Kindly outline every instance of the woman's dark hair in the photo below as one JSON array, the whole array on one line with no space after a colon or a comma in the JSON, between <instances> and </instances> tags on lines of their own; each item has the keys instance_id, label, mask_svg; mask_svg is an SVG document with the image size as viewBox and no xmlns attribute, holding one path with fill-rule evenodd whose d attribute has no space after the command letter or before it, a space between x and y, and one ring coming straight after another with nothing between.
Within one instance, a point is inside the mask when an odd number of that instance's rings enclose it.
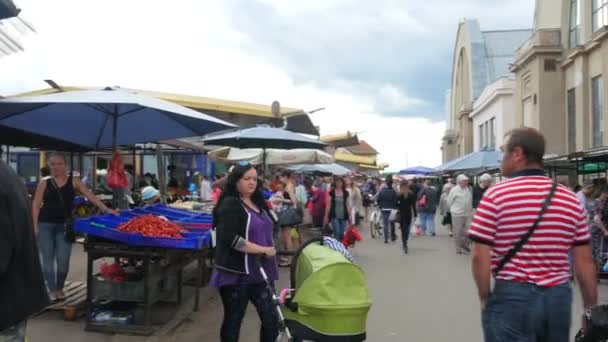
<instances>
[{"instance_id":1,"label":"woman's dark hair","mask_svg":"<svg viewBox=\"0 0 608 342\"><path fill-rule=\"evenodd\" d=\"M240 199L240 194L238 191L237 185L240 179L242 179L245 173L256 168L252 165L248 164L249 165L236 165L232 171L228 176L221 195L213 211L213 218L214 226L217 221L218 208L220 208L225 198L232 197ZM268 206L264 198L262 190L261 184L258 180L256 189L251 197L252 202L261 210L269 212Z\"/></svg>"},{"instance_id":2,"label":"woman's dark hair","mask_svg":"<svg viewBox=\"0 0 608 342\"><path fill-rule=\"evenodd\" d=\"M343 178L338 176L335 176L331 185L331 190L335 190L339 181L342 183L342 190L346 190L346 184Z\"/></svg>"},{"instance_id":3,"label":"woman's dark hair","mask_svg":"<svg viewBox=\"0 0 608 342\"><path fill-rule=\"evenodd\" d=\"M140 188L143 188L149 186L150 184L145 180L140 180L138 184L139 189Z\"/></svg>"},{"instance_id":4,"label":"woman's dark hair","mask_svg":"<svg viewBox=\"0 0 608 342\"><path fill-rule=\"evenodd\" d=\"M393 184L393 180L392 176L387 176L386 179L386 185L388 188L392 188Z\"/></svg>"}]
</instances>

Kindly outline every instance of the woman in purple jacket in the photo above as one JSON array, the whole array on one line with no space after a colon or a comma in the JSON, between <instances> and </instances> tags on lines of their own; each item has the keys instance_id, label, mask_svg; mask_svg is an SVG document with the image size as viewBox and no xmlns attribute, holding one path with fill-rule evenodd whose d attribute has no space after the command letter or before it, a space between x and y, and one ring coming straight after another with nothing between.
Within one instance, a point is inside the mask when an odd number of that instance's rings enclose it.
<instances>
[{"instance_id":1,"label":"woman in purple jacket","mask_svg":"<svg viewBox=\"0 0 608 342\"><path fill-rule=\"evenodd\" d=\"M278 319L272 296L259 271L258 256L267 256L260 262L269 278L274 282L279 278L275 257L276 251L273 245L273 218L265 201L259 185L255 168L248 164L239 164L229 174L225 187L214 212L214 225L217 236L217 244L215 252L215 266L210 285L219 289L224 309L224 317L221 329L221 342L238 342L241 324L249 302L254 303L261 320L260 342L274 342L278 334Z\"/></svg>"}]
</instances>

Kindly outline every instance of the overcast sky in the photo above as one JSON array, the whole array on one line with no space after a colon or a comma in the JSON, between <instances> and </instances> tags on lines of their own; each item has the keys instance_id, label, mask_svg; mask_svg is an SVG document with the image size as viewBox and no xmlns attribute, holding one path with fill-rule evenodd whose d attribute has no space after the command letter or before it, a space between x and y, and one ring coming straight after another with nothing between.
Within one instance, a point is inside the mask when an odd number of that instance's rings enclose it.
<instances>
[{"instance_id":1,"label":"overcast sky","mask_svg":"<svg viewBox=\"0 0 608 342\"><path fill-rule=\"evenodd\" d=\"M451 61L458 22L465 18L478 18L483 30L528 28L532 26L534 0L195 0L189 1L119 0L14 0L23 10L23 16L34 25L39 33L24 38L27 52L0 59L0 94L5 95L46 87L41 80L50 78L62 85L98 86L117 86L222 98L268 104L277 99L285 106L309 109L327 107L325 111L313 114L313 120L322 127L322 134L357 131L382 153L381 160L389 162L394 170L415 165L437 166L441 162L440 140L445 128L445 100L451 74Z\"/></svg>"}]
</instances>

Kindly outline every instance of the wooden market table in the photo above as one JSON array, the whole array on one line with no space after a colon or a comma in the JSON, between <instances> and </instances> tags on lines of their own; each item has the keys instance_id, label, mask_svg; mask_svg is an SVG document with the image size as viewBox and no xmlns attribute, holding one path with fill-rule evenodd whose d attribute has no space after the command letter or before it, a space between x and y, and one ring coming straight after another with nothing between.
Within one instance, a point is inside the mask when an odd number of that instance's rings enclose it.
<instances>
[{"instance_id":1,"label":"wooden market table","mask_svg":"<svg viewBox=\"0 0 608 342\"><path fill-rule=\"evenodd\" d=\"M152 305L176 297L174 303L179 306L182 301L182 295L184 283L183 278L184 268L192 263L197 262L196 272L195 295L193 311L199 311L200 289L208 272L206 264L207 249L195 250L139 247L133 247L126 244L96 238L89 236L85 239L84 248L87 255L87 287L86 304L87 310L85 330L110 333L122 333L140 335L149 335L159 328L151 323ZM102 258L127 259L135 259L143 262L143 277L140 281L113 282L100 280L94 272L94 265L95 261ZM114 322L102 323L93 320L94 308L104 302L128 302L143 307L143 319L141 324L118 324Z\"/></svg>"}]
</instances>

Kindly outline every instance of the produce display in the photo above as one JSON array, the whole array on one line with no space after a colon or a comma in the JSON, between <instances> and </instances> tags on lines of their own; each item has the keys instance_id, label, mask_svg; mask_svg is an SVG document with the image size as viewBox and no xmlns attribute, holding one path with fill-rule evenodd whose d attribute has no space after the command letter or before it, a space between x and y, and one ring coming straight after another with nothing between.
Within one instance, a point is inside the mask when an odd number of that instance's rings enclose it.
<instances>
[{"instance_id":1,"label":"produce display","mask_svg":"<svg viewBox=\"0 0 608 342\"><path fill-rule=\"evenodd\" d=\"M183 238L182 234L188 232L179 225L157 216L151 215L142 215L132 218L127 222L119 225L117 229L122 232L137 234L150 237L175 238Z\"/></svg>"}]
</instances>

